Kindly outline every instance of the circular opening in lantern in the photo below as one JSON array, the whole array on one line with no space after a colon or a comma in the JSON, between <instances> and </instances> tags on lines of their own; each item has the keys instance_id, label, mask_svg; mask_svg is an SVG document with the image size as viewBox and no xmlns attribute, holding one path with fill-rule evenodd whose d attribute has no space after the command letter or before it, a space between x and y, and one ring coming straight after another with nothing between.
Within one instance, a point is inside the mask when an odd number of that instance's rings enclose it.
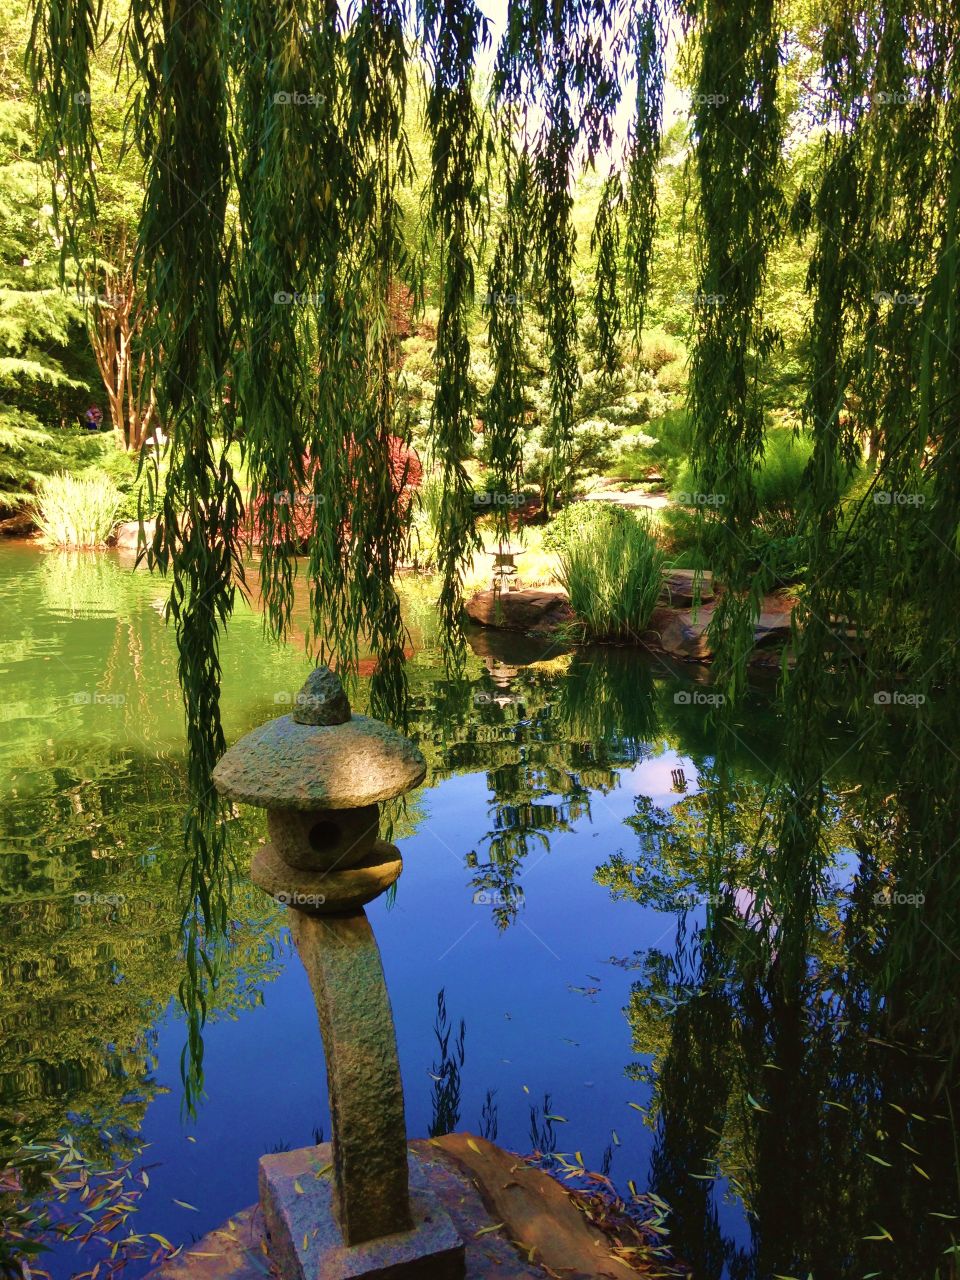
<instances>
[{"instance_id":1,"label":"circular opening in lantern","mask_svg":"<svg viewBox=\"0 0 960 1280\"><path fill-rule=\"evenodd\" d=\"M312 849L317 852L325 852L335 848L341 841L341 829L337 823L329 819L321 819L312 825L308 834L308 841Z\"/></svg>"}]
</instances>

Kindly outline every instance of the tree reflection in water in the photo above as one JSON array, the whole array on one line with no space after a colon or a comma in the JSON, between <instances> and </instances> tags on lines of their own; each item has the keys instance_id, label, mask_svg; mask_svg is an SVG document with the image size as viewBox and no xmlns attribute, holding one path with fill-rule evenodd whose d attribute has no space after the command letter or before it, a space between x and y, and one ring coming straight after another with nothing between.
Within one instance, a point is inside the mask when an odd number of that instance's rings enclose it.
<instances>
[{"instance_id":1,"label":"tree reflection in water","mask_svg":"<svg viewBox=\"0 0 960 1280\"><path fill-rule=\"evenodd\" d=\"M837 809L831 848L818 889L806 964L799 980L790 981L782 957L784 919L773 909L776 849L772 841L771 789L743 780L732 794L703 768L699 792L664 811L641 796L632 822L641 843L639 857L614 856L598 869L596 878L618 896L679 914L680 926L672 955L652 949L634 959L643 969L625 1012L640 1061L627 1070L653 1090L646 1120L656 1133L649 1186L673 1207L673 1244L698 1276L765 1277L772 1274L826 1278L874 1274L909 1277L953 1274L948 1260L957 1205L957 1168L952 1121L952 1075L939 1051L938 1029L913 1026L883 991L885 952L897 927L887 886L894 846L875 856L889 831L860 787L830 791L829 802ZM722 1195L739 1197L750 1223L750 1248L738 1247L721 1226ZM722 805L726 844L715 843Z\"/></svg>"}]
</instances>

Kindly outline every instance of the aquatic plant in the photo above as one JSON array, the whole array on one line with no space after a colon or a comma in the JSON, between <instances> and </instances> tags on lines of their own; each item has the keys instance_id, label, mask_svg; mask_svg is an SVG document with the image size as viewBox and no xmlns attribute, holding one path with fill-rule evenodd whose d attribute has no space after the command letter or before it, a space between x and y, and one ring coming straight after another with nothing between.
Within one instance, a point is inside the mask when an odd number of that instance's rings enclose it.
<instances>
[{"instance_id":1,"label":"aquatic plant","mask_svg":"<svg viewBox=\"0 0 960 1280\"><path fill-rule=\"evenodd\" d=\"M38 489L36 522L45 540L62 548L91 548L103 545L110 539L123 496L109 478L96 473L76 476L63 472L43 479Z\"/></svg>"},{"instance_id":2,"label":"aquatic plant","mask_svg":"<svg viewBox=\"0 0 960 1280\"><path fill-rule=\"evenodd\" d=\"M602 516L584 520L579 528L569 534L558 552L558 577L567 591L572 608L590 635L596 638L621 639L639 635L646 627L661 591L666 557L645 518L616 508L604 508Z\"/></svg>"}]
</instances>

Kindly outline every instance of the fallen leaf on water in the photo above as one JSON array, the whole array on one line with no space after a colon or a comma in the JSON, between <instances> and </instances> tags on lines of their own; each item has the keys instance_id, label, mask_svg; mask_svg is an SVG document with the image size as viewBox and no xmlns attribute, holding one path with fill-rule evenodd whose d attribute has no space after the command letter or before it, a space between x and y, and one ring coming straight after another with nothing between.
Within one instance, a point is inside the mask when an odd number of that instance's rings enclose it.
<instances>
[{"instance_id":1,"label":"fallen leaf on water","mask_svg":"<svg viewBox=\"0 0 960 1280\"><path fill-rule=\"evenodd\" d=\"M304 1190L301 1184L298 1179L294 1179L294 1189L296 1193L301 1195L304 1194Z\"/></svg>"},{"instance_id":2,"label":"fallen leaf on water","mask_svg":"<svg viewBox=\"0 0 960 1280\"><path fill-rule=\"evenodd\" d=\"M195 1212L200 1212L197 1208L190 1203L174 1198L173 1202L179 1206Z\"/></svg>"},{"instance_id":3,"label":"fallen leaf on water","mask_svg":"<svg viewBox=\"0 0 960 1280\"><path fill-rule=\"evenodd\" d=\"M475 1233L475 1238L477 1238L492 1233L501 1229L505 1224L502 1222L481 1228Z\"/></svg>"}]
</instances>

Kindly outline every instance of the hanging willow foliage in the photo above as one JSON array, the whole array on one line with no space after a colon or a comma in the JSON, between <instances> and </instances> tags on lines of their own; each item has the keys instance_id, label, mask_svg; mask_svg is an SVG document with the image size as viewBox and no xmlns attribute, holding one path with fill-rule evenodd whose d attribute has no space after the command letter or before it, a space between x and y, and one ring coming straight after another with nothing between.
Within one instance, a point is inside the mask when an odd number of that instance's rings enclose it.
<instances>
[{"instance_id":1,"label":"hanging willow foliage","mask_svg":"<svg viewBox=\"0 0 960 1280\"><path fill-rule=\"evenodd\" d=\"M485 21L473 0L419 0L419 27L429 75L425 112L432 142L429 206L425 227L437 237L442 293L436 343L437 387L431 422L433 445L441 464L443 484L438 523L439 565L442 576L440 608L450 638L457 639L460 632L461 588L464 563L481 544L474 531L473 488L464 465L474 450L475 395L470 372L469 316L474 302L475 260L479 252L490 154L486 129L475 102L473 70L478 53L490 44Z\"/></svg>"},{"instance_id":2,"label":"hanging willow foliage","mask_svg":"<svg viewBox=\"0 0 960 1280\"><path fill-rule=\"evenodd\" d=\"M813 441L801 538L808 570L794 618L793 665L782 682L787 764L774 778L768 960L794 981L802 968L832 821L822 785L843 681L868 707L873 690L909 686L923 708L906 726L896 842L902 874L936 876L935 908L898 921L891 935L890 1002L922 1005L959 941L949 915L959 885L953 848L960 754L955 752L958 616L941 602L960 597L960 496L957 213L960 206L960 19L950 0L829 1L809 38L814 67L803 92L815 150L808 182L788 208L783 168L790 141L783 84L787 15L777 0L510 0L487 101L480 101L477 71L489 38L475 0L352 0L131 1L122 48L132 83L131 137L145 172L137 268L157 323L151 337L153 392L173 445L151 559L168 576L188 731L191 794L185 879L191 1099L199 1088L204 973L228 918L227 817L209 784L221 750L218 647L242 578L251 527L260 530L259 588L269 628L282 636L290 625L298 560L311 585L312 648L349 669L365 640L378 657L372 704L380 714L402 714L404 629L394 580L407 548L409 508L398 494L395 458L408 433L399 405L391 300L403 282L415 282L417 240L437 245L440 272L432 446L442 471L441 602L449 634L457 636L461 575L476 538L466 465L478 426L501 493L522 482L524 320L536 308L547 338L552 463L545 490L552 505L568 493L576 398L580 387L574 182L583 165L607 165L593 236L593 296L602 369L615 372L624 321L640 336L652 272L668 30L681 26L694 70L688 155L697 233L690 398L698 488L716 498L702 528L721 592L711 628L726 702L717 772L724 776L723 734L735 734L753 623L774 573L750 544L768 413L763 368L780 341L768 284L770 260L787 234L809 247L804 430ZM92 0L37 0L31 68L67 262L98 211L89 68L108 19ZM406 127L408 87L422 76L431 152L422 225L409 245L399 200L414 178ZM470 377L469 321L480 271L494 382L481 405ZM870 488L849 504L844 481L869 446ZM241 449L252 488L245 508L227 452ZM618 155L618 114L627 90L635 97L624 156ZM876 719L863 730L864 747L881 740ZM507 505L496 507L499 534L510 534Z\"/></svg>"}]
</instances>

